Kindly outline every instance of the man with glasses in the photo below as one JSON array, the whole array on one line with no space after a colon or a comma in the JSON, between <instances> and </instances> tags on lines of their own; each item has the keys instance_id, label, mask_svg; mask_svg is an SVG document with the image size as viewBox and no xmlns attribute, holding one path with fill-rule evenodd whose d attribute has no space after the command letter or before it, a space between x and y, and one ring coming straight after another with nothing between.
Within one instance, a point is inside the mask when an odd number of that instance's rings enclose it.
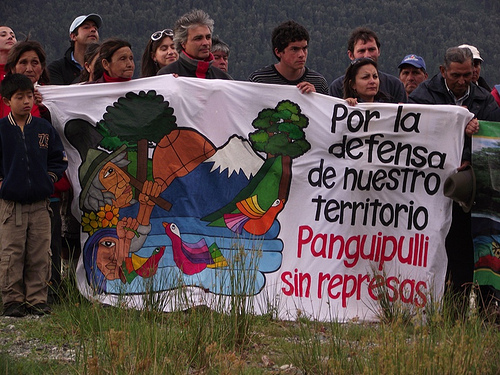
<instances>
[{"instance_id":1,"label":"man with glasses","mask_svg":"<svg viewBox=\"0 0 500 375\"><path fill-rule=\"evenodd\" d=\"M377 62L380 55L380 42L377 35L372 30L363 27L359 27L352 32L348 41L348 56L351 61L358 58L370 58ZM379 90L387 96L390 103L407 103L407 95L401 82L397 77L384 73L379 70L380 85ZM329 87L329 94L335 97L344 98L343 87L344 76L342 75L334 80Z\"/></svg>"},{"instance_id":2,"label":"man with glasses","mask_svg":"<svg viewBox=\"0 0 500 375\"><path fill-rule=\"evenodd\" d=\"M71 46L65 53L64 57L51 63L48 67L50 78L50 84L63 85L68 85L79 81L80 73L84 66L84 55L86 51L87 45L98 42L99 38L98 30L102 24L102 18L97 14L90 14L88 15L82 15L75 18L69 28L69 34L71 42Z\"/></svg>"},{"instance_id":3,"label":"man with glasses","mask_svg":"<svg viewBox=\"0 0 500 375\"><path fill-rule=\"evenodd\" d=\"M180 55L178 60L164 67L158 71L158 75L167 74L175 74L179 76L194 77L210 79L233 79L227 73L213 66L212 67L213 57L211 52L214 21L203 10L194 10L185 14L176 21L174 29L174 40L175 46Z\"/></svg>"},{"instance_id":4,"label":"man with glasses","mask_svg":"<svg viewBox=\"0 0 500 375\"><path fill-rule=\"evenodd\" d=\"M272 33L272 46L274 55L278 59L278 63L269 65L254 72L249 76L248 81L272 84L290 85L294 85L303 93L316 92L324 94L328 94L328 88L326 80L321 74L309 69L305 66L308 53L309 34L303 26L293 21L286 21L275 28Z\"/></svg>"}]
</instances>

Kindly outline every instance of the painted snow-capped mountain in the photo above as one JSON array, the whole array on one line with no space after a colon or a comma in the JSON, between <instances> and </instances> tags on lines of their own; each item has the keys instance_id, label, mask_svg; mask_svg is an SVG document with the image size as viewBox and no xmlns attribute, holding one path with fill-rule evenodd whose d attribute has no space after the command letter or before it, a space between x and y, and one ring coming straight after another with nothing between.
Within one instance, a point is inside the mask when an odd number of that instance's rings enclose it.
<instances>
[{"instance_id":1,"label":"painted snow-capped mountain","mask_svg":"<svg viewBox=\"0 0 500 375\"><path fill-rule=\"evenodd\" d=\"M233 173L239 174L242 171L248 179L255 175L262 166L264 162L255 152L247 140L234 135L229 139L227 143L217 150L217 152L211 157L204 161L204 163L213 163L210 173L218 169L221 174L227 170L227 176L231 177Z\"/></svg>"},{"instance_id":2,"label":"painted snow-capped mountain","mask_svg":"<svg viewBox=\"0 0 500 375\"><path fill-rule=\"evenodd\" d=\"M264 164L264 160L255 153L252 149L249 142L237 136L232 136L225 145L221 146L213 156L199 165L187 175L174 179L172 183L160 196L173 204L167 216L203 217L223 207L233 199L254 177ZM153 213L153 216L166 214L164 213Z\"/></svg>"}]
</instances>

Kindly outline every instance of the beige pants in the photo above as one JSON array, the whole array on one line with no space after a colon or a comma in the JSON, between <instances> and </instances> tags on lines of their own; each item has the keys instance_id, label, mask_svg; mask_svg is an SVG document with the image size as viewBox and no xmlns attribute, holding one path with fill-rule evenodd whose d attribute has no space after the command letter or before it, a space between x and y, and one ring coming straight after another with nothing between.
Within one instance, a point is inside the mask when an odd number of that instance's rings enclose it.
<instances>
[{"instance_id":1,"label":"beige pants","mask_svg":"<svg viewBox=\"0 0 500 375\"><path fill-rule=\"evenodd\" d=\"M1 233L0 240L0 286L2 294L2 301L5 306L15 302L26 302L33 305L47 302L48 283L50 279L50 242L51 232L49 200L26 204L17 203L0 199L0 229Z\"/></svg>"}]
</instances>

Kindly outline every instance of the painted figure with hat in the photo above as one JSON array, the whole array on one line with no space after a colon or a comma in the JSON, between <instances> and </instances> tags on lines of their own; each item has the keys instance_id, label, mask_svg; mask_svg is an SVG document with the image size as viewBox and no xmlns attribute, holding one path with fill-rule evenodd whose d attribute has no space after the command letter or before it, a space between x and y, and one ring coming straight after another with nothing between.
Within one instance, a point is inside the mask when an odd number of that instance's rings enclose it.
<instances>
[{"instance_id":1,"label":"painted figure with hat","mask_svg":"<svg viewBox=\"0 0 500 375\"><path fill-rule=\"evenodd\" d=\"M127 158L127 146L123 145L111 152L98 149L97 144L102 138L89 123L82 120L72 120L66 126L65 134L70 142L78 151L82 160L79 170L79 178L81 189L79 204L80 208L83 212L82 221L83 231L89 233L89 238L84 245L83 256L88 279L98 292L106 291L105 280L113 280L123 278L120 272L123 263L129 255L135 253L142 248L151 230L150 218L159 196L164 189L162 184L155 181L147 180L140 184L127 172L126 167L130 162ZM139 190L137 200L134 196L133 187Z\"/></svg>"},{"instance_id":2,"label":"painted figure with hat","mask_svg":"<svg viewBox=\"0 0 500 375\"><path fill-rule=\"evenodd\" d=\"M128 251L135 252L141 248L151 229L150 219L156 199L165 188L160 182L147 180L139 185L135 178L127 173L126 167L130 162L127 158L127 148L124 144L110 153L97 148L97 144L92 144L100 139L94 128L84 121L80 120L72 120L67 124L65 133L69 140L78 150L82 159L82 163L79 169L79 177L81 188L79 204L81 209L84 213L82 220L83 230L91 235L98 229L118 225L118 218L133 218L137 224L133 229L136 234ZM134 198L133 187L140 191L137 198Z\"/></svg>"},{"instance_id":3,"label":"painted figure with hat","mask_svg":"<svg viewBox=\"0 0 500 375\"><path fill-rule=\"evenodd\" d=\"M97 14L92 13L87 15L80 15L74 19L69 28L69 34L71 45L65 53L64 57L52 62L48 67L52 84L66 85L80 81L79 80L80 73L84 66L84 55L88 45L99 41L99 30L102 24L102 18Z\"/></svg>"},{"instance_id":4,"label":"painted figure with hat","mask_svg":"<svg viewBox=\"0 0 500 375\"><path fill-rule=\"evenodd\" d=\"M425 62L423 58L414 54L410 54L405 56L401 62L398 67L399 71L399 78L403 85L408 96L414 90L418 87L418 85L428 79L428 75L426 71L426 66Z\"/></svg>"}]
</instances>

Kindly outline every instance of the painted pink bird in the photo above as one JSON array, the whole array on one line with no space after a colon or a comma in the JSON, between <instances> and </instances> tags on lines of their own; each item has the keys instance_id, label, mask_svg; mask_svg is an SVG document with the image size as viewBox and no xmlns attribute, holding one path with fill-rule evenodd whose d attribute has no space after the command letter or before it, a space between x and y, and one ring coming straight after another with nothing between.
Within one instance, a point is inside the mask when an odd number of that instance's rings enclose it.
<instances>
[{"instance_id":1,"label":"painted pink bird","mask_svg":"<svg viewBox=\"0 0 500 375\"><path fill-rule=\"evenodd\" d=\"M196 243L189 243L182 241L180 231L176 224L163 222L163 226L165 227L165 231L171 241L174 261L179 269L185 274L192 275L200 272L206 268L213 268L224 267L228 265L228 263L215 243L208 247L204 238L202 238Z\"/></svg>"},{"instance_id":2,"label":"painted pink bird","mask_svg":"<svg viewBox=\"0 0 500 375\"><path fill-rule=\"evenodd\" d=\"M125 258L122 266L119 270L120 279L124 283L128 282L129 283L133 280L138 276L145 278L149 278L155 275L158 269L159 262L163 255L165 250L165 246L161 246L156 248L150 256L146 258L138 256L136 254L132 254L130 257Z\"/></svg>"},{"instance_id":3,"label":"painted pink bird","mask_svg":"<svg viewBox=\"0 0 500 375\"><path fill-rule=\"evenodd\" d=\"M234 232L241 234L244 228L249 233L256 235L263 235L270 229L278 213L283 209L285 200L283 199L276 199L267 211L262 209L259 204L257 198L257 194L242 201L235 203L240 213L236 213L224 214L224 221L227 227Z\"/></svg>"}]
</instances>

